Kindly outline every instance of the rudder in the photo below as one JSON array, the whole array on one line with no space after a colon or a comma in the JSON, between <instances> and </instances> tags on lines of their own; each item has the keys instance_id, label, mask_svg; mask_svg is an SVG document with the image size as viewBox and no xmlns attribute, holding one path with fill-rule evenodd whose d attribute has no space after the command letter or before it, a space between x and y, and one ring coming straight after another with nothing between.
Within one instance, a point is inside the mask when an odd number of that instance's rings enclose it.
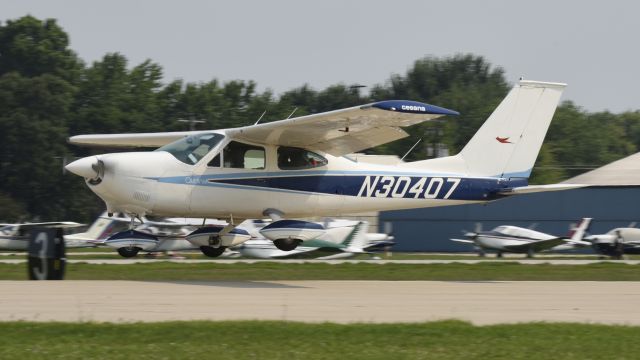
<instances>
[{"instance_id":1,"label":"rudder","mask_svg":"<svg viewBox=\"0 0 640 360\"><path fill-rule=\"evenodd\" d=\"M521 80L508 94L458 155L463 159L468 175L481 176L515 178L528 178L531 172L556 108L566 84L531 81Z\"/></svg>"}]
</instances>

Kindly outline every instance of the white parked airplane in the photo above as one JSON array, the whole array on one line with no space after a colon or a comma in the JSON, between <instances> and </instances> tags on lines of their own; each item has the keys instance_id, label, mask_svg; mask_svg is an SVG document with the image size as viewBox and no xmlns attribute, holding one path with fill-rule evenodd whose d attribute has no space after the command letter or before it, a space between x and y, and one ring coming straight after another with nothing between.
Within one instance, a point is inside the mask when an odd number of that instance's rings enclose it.
<instances>
[{"instance_id":1,"label":"white parked airplane","mask_svg":"<svg viewBox=\"0 0 640 360\"><path fill-rule=\"evenodd\" d=\"M245 127L208 131L74 136L69 139L72 144L135 147L161 147L154 151L105 154L80 159L66 166L67 170L85 178L88 187L105 201L109 213L122 212L136 216L154 215L229 219L229 224L223 228L202 228L189 235L214 248L233 246L245 241L244 237L230 236L241 219L269 217L275 221L260 232L282 250L293 250L301 243L322 235L326 229L316 223L288 219L315 216L333 216L347 213L453 205L491 201L510 195L575 188L580 186L567 184L528 186L528 179L565 84L522 80L515 86L459 154L447 157L388 166L354 162L343 156L408 136L402 128L447 115L458 115L455 111L418 102L398 100L382 101L350 108ZM140 234L131 232L113 235L117 237L143 238Z\"/></svg>"},{"instance_id":2,"label":"white parked airplane","mask_svg":"<svg viewBox=\"0 0 640 360\"><path fill-rule=\"evenodd\" d=\"M624 254L640 254L640 229L632 226L629 227L615 228L604 234L593 234L585 237L584 240L590 242L592 247L596 253L603 255L610 256L617 259L621 259Z\"/></svg>"},{"instance_id":3,"label":"white parked airplane","mask_svg":"<svg viewBox=\"0 0 640 360\"><path fill-rule=\"evenodd\" d=\"M579 225L574 229L570 233L567 237L560 237L536 231L532 229L506 225L499 226L490 231L482 232L484 231L469 232L464 235L469 239L450 239L453 241L472 244L479 249L480 256L484 256L485 252L488 250L496 251L498 257L502 257L503 252L520 253L525 253L529 257L533 257L535 252L569 250L578 247L590 246L590 243L582 240L591 222L591 218L583 218Z\"/></svg>"},{"instance_id":4,"label":"white parked airplane","mask_svg":"<svg viewBox=\"0 0 640 360\"><path fill-rule=\"evenodd\" d=\"M39 223L4 224L1 224L0 231L0 250L19 251L25 251L28 249L30 236L29 235L29 230L35 228L62 228L67 229L80 227L84 225L74 222L41 222ZM67 242L65 237L65 242L67 247L78 247L87 246L87 244L78 244L74 242Z\"/></svg>"}]
</instances>

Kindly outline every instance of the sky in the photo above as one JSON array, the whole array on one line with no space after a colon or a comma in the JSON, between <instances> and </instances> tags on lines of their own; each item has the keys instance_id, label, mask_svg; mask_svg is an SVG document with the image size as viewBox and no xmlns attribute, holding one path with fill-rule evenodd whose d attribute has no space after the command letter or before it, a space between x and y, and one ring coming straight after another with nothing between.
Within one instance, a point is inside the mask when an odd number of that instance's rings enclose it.
<instances>
[{"instance_id":1,"label":"sky","mask_svg":"<svg viewBox=\"0 0 640 360\"><path fill-rule=\"evenodd\" d=\"M256 81L260 90L270 89L278 94L306 83L318 90L337 83L371 85L383 83L393 74L404 74L416 60L425 56L445 57L461 53L480 55L492 64L504 68L508 82L515 82L522 76L526 79L569 83L563 98L589 111L621 112L640 109L640 97L636 86L640 78L640 48L638 44L640 3L616 0L587 2L547 0L526 1L510 0L457 1L401 0L316 0L223 1L185 0L178 1L124 0L95 1L87 0L0 0L0 18L2 22L29 14L41 19L54 17L70 36L71 47L87 64L99 60L108 52L119 52L126 56L132 66L149 59L163 66L165 81L180 79L190 82L206 82L215 78L225 81L237 79Z\"/></svg>"}]
</instances>

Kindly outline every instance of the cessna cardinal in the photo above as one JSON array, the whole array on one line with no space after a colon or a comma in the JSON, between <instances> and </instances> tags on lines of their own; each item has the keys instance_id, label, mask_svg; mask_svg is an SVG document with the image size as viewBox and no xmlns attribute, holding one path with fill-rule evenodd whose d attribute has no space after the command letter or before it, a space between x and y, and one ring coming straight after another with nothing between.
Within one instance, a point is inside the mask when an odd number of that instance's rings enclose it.
<instances>
[{"instance_id":1,"label":"cessna cardinal","mask_svg":"<svg viewBox=\"0 0 640 360\"><path fill-rule=\"evenodd\" d=\"M382 101L355 107L245 127L207 131L130 134L84 135L70 137L69 143L94 146L159 147L156 151L105 154L80 159L66 166L67 170L84 178L88 187L106 203L108 212L124 212L134 216L155 215L230 219L224 228L202 228L195 235L214 248L232 246L243 240L228 236L241 219L269 217L276 220L261 231L281 250L293 250L301 243L318 237L326 231L320 224L292 219L313 216L332 216L347 213L440 206L485 202L516 194L574 188L578 185L554 185L528 186L528 179L565 84L530 81L519 81L459 154L453 156L386 166L354 162L343 155L377 146L408 136L402 128L445 116L459 115L455 111L419 102L399 100Z\"/></svg>"}]
</instances>

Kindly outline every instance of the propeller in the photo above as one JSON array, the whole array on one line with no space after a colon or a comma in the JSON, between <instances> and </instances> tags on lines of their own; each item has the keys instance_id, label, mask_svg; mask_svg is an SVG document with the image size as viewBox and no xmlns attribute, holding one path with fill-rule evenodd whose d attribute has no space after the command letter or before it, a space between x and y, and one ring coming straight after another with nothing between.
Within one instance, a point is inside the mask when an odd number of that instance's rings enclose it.
<instances>
[{"instance_id":1,"label":"propeller","mask_svg":"<svg viewBox=\"0 0 640 360\"><path fill-rule=\"evenodd\" d=\"M97 184L101 182L104 175L105 170L105 166L103 161L98 158L98 156L90 156L83 158L79 159L65 166L66 170L83 177L89 181L93 185Z\"/></svg>"}]
</instances>

